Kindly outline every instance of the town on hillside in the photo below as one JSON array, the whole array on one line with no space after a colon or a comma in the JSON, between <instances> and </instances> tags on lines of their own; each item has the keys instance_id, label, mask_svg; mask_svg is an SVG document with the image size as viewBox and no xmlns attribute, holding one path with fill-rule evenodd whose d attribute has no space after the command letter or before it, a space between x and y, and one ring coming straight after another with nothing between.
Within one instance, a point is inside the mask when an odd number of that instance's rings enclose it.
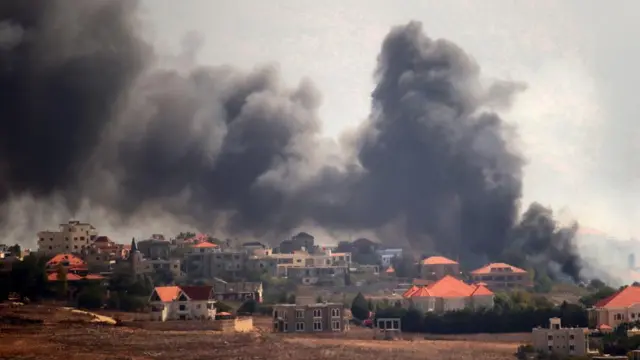
<instances>
[{"instance_id":1,"label":"town on hillside","mask_svg":"<svg viewBox=\"0 0 640 360\"><path fill-rule=\"evenodd\" d=\"M221 240L208 235L189 232L171 235L155 234L139 239L113 239L88 223L73 220L59 225L58 230L37 230L37 249L26 249L18 245L0 245L0 300L27 308L36 304L53 304L96 313L130 314L129 320L117 323L154 324L162 329L183 328L243 332L262 326L272 333L284 336L332 334L339 337L362 333L379 340L405 339L419 333L426 337L477 334L528 333L528 338L513 349L519 356L593 356L597 354L626 355L640 346L640 287L635 284L615 289L595 278L586 284L560 283L538 276L525 266L496 262L470 269L455 260L436 254L424 256L408 249L388 247L364 238L335 245L317 244L313 235L302 232L273 246L257 241Z\"/></svg>"}]
</instances>

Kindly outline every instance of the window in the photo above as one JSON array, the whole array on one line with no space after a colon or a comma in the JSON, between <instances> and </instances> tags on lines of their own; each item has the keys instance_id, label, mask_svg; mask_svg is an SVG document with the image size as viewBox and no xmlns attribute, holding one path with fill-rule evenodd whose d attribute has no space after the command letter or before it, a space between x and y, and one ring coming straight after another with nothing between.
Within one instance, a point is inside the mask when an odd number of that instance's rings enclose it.
<instances>
[{"instance_id":1,"label":"window","mask_svg":"<svg viewBox=\"0 0 640 360\"><path fill-rule=\"evenodd\" d=\"M313 312L313 317L316 318L320 318L322 315L322 313L321 309L314 309Z\"/></svg>"},{"instance_id":2,"label":"window","mask_svg":"<svg viewBox=\"0 0 640 360\"><path fill-rule=\"evenodd\" d=\"M289 323L285 322L283 324L283 331L286 332L288 331L288 324Z\"/></svg>"},{"instance_id":3,"label":"window","mask_svg":"<svg viewBox=\"0 0 640 360\"><path fill-rule=\"evenodd\" d=\"M615 313L614 318L616 320L622 320L623 317L622 314L618 314L620 313L616 314Z\"/></svg>"},{"instance_id":4,"label":"window","mask_svg":"<svg viewBox=\"0 0 640 360\"><path fill-rule=\"evenodd\" d=\"M313 330L316 331L322 331L322 321L319 320L315 320L313 323Z\"/></svg>"},{"instance_id":5,"label":"window","mask_svg":"<svg viewBox=\"0 0 640 360\"><path fill-rule=\"evenodd\" d=\"M304 317L304 310L296 310L296 318L299 319L305 318Z\"/></svg>"},{"instance_id":6,"label":"window","mask_svg":"<svg viewBox=\"0 0 640 360\"><path fill-rule=\"evenodd\" d=\"M573 340L575 337L573 334L568 337Z\"/></svg>"},{"instance_id":7,"label":"window","mask_svg":"<svg viewBox=\"0 0 640 360\"><path fill-rule=\"evenodd\" d=\"M305 329L305 323L303 322L297 322L296 325L296 331L304 331Z\"/></svg>"},{"instance_id":8,"label":"window","mask_svg":"<svg viewBox=\"0 0 640 360\"><path fill-rule=\"evenodd\" d=\"M340 321L332 321L332 330L335 331L339 331L341 327L340 326Z\"/></svg>"},{"instance_id":9,"label":"window","mask_svg":"<svg viewBox=\"0 0 640 360\"><path fill-rule=\"evenodd\" d=\"M334 317L340 317L340 309L331 309L331 316Z\"/></svg>"},{"instance_id":10,"label":"window","mask_svg":"<svg viewBox=\"0 0 640 360\"><path fill-rule=\"evenodd\" d=\"M548 338L549 341L552 341L553 340L553 336L551 335L549 335Z\"/></svg>"},{"instance_id":11,"label":"window","mask_svg":"<svg viewBox=\"0 0 640 360\"><path fill-rule=\"evenodd\" d=\"M185 311L186 309L186 305L179 305L179 310L181 311Z\"/></svg>"},{"instance_id":12,"label":"window","mask_svg":"<svg viewBox=\"0 0 640 360\"><path fill-rule=\"evenodd\" d=\"M553 351L553 346L549 346L548 349L549 347L549 351Z\"/></svg>"},{"instance_id":13,"label":"window","mask_svg":"<svg viewBox=\"0 0 640 360\"><path fill-rule=\"evenodd\" d=\"M635 313L631 313L631 317L632 319L635 318L636 314Z\"/></svg>"},{"instance_id":14,"label":"window","mask_svg":"<svg viewBox=\"0 0 640 360\"><path fill-rule=\"evenodd\" d=\"M569 348L570 351L574 351L575 350L575 346L574 345L570 345Z\"/></svg>"},{"instance_id":15,"label":"window","mask_svg":"<svg viewBox=\"0 0 640 360\"><path fill-rule=\"evenodd\" d=\"M85 239L85 237L83 236L79 238L81 239L79 240L84 241Z\"/></svg>"}]
</instances>

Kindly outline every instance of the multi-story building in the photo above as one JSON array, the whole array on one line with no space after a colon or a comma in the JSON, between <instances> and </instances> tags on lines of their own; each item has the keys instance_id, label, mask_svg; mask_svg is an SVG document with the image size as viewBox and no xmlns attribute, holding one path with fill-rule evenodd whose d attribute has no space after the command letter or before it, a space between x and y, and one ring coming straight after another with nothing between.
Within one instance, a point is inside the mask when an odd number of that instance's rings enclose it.
<instances>
[{"instance_id":1,"label":"multi-story building","mask_svg":"<svg viewBox=\"0 0 640 360\"><path fill-rule=\"evenodd\" d=\"M562 328L560 318L551 318L549 328L534 328L532 331L532 339L533 347L538 351L547 354L553 354L567 356L583 356L587 354L588 350L588 328Z\"/></svg>"},{"instance_id":2,"label":"multi-story building","mask_svg":"<svg viewBox=\"0 0 640 360\"><path fill-rule=\"evenodd\" d=\"M138 249L146 259L169 259L170 253L170 242L163 239L157 239L152 238L150 239L144 240L137 242Z\"/></svg>"},{"instance_id":3,"label":"multi-story building","mask_svg":"<svg viewBox=\"0 0 640 360\"><path fill-rule=\"evenodd\" d=\"M244 301L249 299L253 299L257 302L262 302L263 296L263 287L262 282L227 282L216 278L213 286L215 299L221 301Z\"/></svg>"},{"instance_id":4,"label":"multi-story building","mask_svg":"<svg viewBox=\"0 0 640 360\"><path fill-rule=\"evenodd\" d=\"M460 277L460 268L459 263L455 261L442 256L433 256L425 259L421 262L420 273L421 278L425 280L436 281L443 278L448 275L449 276Z\"/></svg>"},{"instance_id":5,"label":"multi-story building","mask_svg":"<svg viewBox=\"0 0 640 360\"><path fill-rule=\"evenodd\" d=\"M246 242L242 244L242 249L244 249L249 255L254 256L269 256L273 253L273 249L268 246L256 241L257 242Z\"/></svg>"},{"instance_id":6,"label":"multi-story building","mask_svg":"<svg viewBox=\"0 0 640 360\"><path fill-rule=\"evenodd\" d=\"M273 332L342 332L348 330L348 321L345 317L345 313L343 304L333 303L319 303L306 305L294 304L280 304L273 306Z\"/></svg>"},{"instance_id":7,"label":"multi-story building","mask_svg":"<svg viewBox=\"0 0 640 360\"><path fill-rule=\"evenodd\" d=\"M305 251L309 252L316 248L314 244L315 240L313 236L304 232L302 232L292 237L290 240L285 240L281 242L278 248L278 252L283 254L292 253L295 251Z\"/></svg>"},{"instance_id":8,"label":"multi-story building","mask_svg":"<svg viewBox=\"0 0 640 360\"><path fill-rule=\"evenodd\" d=\"M380 259L381 265L386 268L392 265L392 261L394 258L398 258L402 257L403 250L398 248L389 248L387 249L381 249L376 251Z\"/></svg>"},{"instance_id":9,"label":"multi-story building","mask_svg":"<svg viewBox=\"0 0 640 360\"><path fill-rule=\"evenodd\" d=\"M477 309L486 308L492 308L494 304L494 293L482 285L470 285L450 275L446 275L445 277L427 286L413 286L405 292L402 296L405 300L406 307L414 307L425 312L432 312L441 313L451 311L461 310L467 308Z\"/></svg>"},{"instance_id":10,"label":"multi-story building","mask_svg":"<svg viewBox=\"0 0 640 360\"><path fill-rule=\"evenodd\" d=\"M164 286L155 288L150 296L149 301L151 308L152 320L162 321L173 320L214 320L216 315L215 302L212 286Z\"/></svg>"},{"instance_id":11,"label":"multi-story building","mask_svg":"<svg viewBox=\"0 0 640 360\"><path fill-rule=\"evenodd\" d=\"M276 259L277 263L276 272L277 276L297 279L300 283L308 285L317 284L336 285L340 285L344 284L345 278L345 274L348 273L348 269L351 262L351 257L350 253L341 253L333 254L329 251L322 252L317 254L310 254L304 251L295 251L294 253L288 254L274 254L270 257Z\"/></svg>"},{"instance_id":12,"label":"multi-story building","mask_svg":"<svg viewBox=\"0 0 640 360\"><path fill-rule=\"evenodd\" d=\"M532 282L527 271L504 263L492 263L470 272L471 276L474 282L480 282L485 283L488 288L494 291L501 291L527 288L533 286Z\"/></svg>"},{"instance_id":13,"label":"multi-story building","mask_svg":"<svg viewBox=\"0 0 640 360\"><path fill-rule=\"evenodd\" d=\"M38 251L46 255L53 255L61 253L79 253L85 248L89 246L97 236L97 230L90 224L72 220L65 224L60 224L58 231L51 231L47 230L38 232Z\"/></svg>"},{"instance_id":14,"label":"multi-story building","mask_svg":"<svg viewBox=\"0 0 640 360\"><path fill-rule=\"evenodd\" d=\"M594 305L589 311L589 323L590 327L599 328L604 328L613 329L622 323L629 322L635 322L640 320L640 286L630 285L620 290L611 296L601 300Z\"/></svg>"},{"instance_id":15,"label":"multi-story building","mask_svg":"<svg viewBox=\"0 0 640 360\"><path fill-rule=\"evenodd\" d=\"M216 245L208 242L203 242L191 247L189 252L185 253L185 271L190 277L199 278L211 278L215 277L234 278L240 278L246 270L249 256L245 251L231 249L223 251Z\"/></svg>"}]
</instances>

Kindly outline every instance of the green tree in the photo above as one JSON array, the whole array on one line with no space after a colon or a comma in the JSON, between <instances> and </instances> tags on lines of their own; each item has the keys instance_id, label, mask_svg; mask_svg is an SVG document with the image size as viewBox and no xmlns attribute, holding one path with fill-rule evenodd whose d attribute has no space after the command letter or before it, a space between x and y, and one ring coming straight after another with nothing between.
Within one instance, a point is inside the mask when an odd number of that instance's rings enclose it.
<instances>
[{"instance_id":1,"label":"green tree","mask_svg":"<svg viewBox=\"0 0 640 360\"><path fill-rule=\"evenodd\" d=\"M67 298L68 291L68 287L67 270L61 262L56 269L56 280L57 278L56 285L57 289L56 289L58 297L61 299Z\"/></svg>"},{"instance_id":2,"label":"green tree","mask_svg":"<svg viewBox=\"0 0 640 360\"><path fill-rule=\"evenodd\" d=\"M318 295L316 298L316 303L322 303L323 301L323 299L321 295Z\"/></svg>"},{"instance_id":3,"label":"green tree","mask_svg":"<svg viewBox=\"0 0 640 360\"><path fill-rule=\"evenodd\" d=\"M14 256L20 257L22 253L21 247L19 244L15 244L15 245L10 246L7 248L8 252L12 254Z\"/></svg>"},{"instance_id":4,"label":"green tree","mask_svg":"<svg viewBox=\"0 0 640 360\"><path fill-rule=\"evenodd\" d=\"M100 286L94 285L90 285L85 287L80 293L77 300L78 307L88 309L98 309L102 307L103 303L104 295L104 291Z\"/></svg>"},{"instance_id":5,"label":"green tree","mask_svg":"<svg viewBox=\"0 0 640 360\"><path fill-rule=\"evenodd\" d=\"M252 314L256 312L257 312L258 306L257 302L253 299L248 299L238 308L237 313L242 314L240 313L248 314Z\"/></svg>"},{"instance_id":6,"label":"green tree","mask_svg":"<svg viewBox=\"0 0 640 360\"><path fill-rule=\"evenodd\" d=\"M286 303L293 304L297 303L296 302L296 295L294 294L289 294L289 295L286 300Z\"/></svg>"},{"instance_id":7,"label":"green tree","mask_svg":"<svg viewBox=\"0 0 640 360\"><path fill-rule=\"evenodd\" d=\"M214 306L215 306L217 312L232 312L233 310L233 308L227 304L220 301L217 301Z\"/></svg>"},{"instance_id":8,"label":"green tree","mask_svg":"<svg viewBox=\"0 0 640 360\"><path fill-rule=\"evenodd\" d=\"M27 297L32 300L37 300L43 297L47 296L47 288L48 284L45 266L47 258L32 254L25 257L22 261L16 262L12 265L12 270L9 276L10 292L16 292L23 298Z\"/></svg>"},{"instance_id":9,"label":"green tree","mask_svg":"<svg viewBox=\"0 0 640 360\"><path fill-rule=\"evenodd\" d=\"M587 308L592 307L599 301L608 297L614 294L617 291L611 287L605 286L592 293L586 295L580 298L579 302Z\"/></svg>"},{"instance_id":10,"label":"green tree","mask_svg":"<svg viewBox=\"0 0 640 360\"><path fill-rule=\"evenodd\" d=\"M362 294L363 293L358 293L354 298L352 302L351 309L352 315L356 318L360 320L366 320L369 316L368 303Z\"/></svg>"},{"instance_id":11,"label":"green tree","mask_svg":"<svg viewBox=\"0 0 640 360\"><path fill-rule=\"evenodd\" d=\"M395 271L396 276L406 278L413 278L417 277L418 273L418 269L414 261L409 257L402 256L398 257L399 256L394 256L391 260L391 264Z\"/></svg>"},{"instance_id":12,"label":"green tree","mask_svg":"<svg viewBox=\"0 0 640 360\"><path fill-rule=\"evenodd\" d=\"M197 235L193 232L188 232L188 231L186 232L180 232L176 237L176 239L178 239L182 240L191 238L196 236Z\"/></svg>"}]
</instances>

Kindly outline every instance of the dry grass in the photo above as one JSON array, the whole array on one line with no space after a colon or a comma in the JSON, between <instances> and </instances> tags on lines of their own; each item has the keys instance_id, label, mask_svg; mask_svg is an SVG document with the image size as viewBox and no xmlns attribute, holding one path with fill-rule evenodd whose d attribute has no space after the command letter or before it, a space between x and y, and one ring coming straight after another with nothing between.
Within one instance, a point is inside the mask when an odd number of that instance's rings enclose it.
<instances>
[{"instance_id":1,"label":"dry grass","mask_svg":"<svg viewBox=\"0 0 640 360\"><path fill-rule=\"evenodd\" d=\"M263 329L269 327L269 318L255 319L258 326L257 332L246 334L223 334L212 331L157 331L127 327L118 327L85 323L67 311L31 306L19 310L23 316L43 318L44 323L39 325L0 325L0 358L67 360L84 359L100 360L113 359L178 359L185 360L218 358L223 359L327 359L346 358L351 360L370 359L373 352L378 359L390 359L401 358L405 360L430 358L445 359L513 359L513 354L517 346L517 342L462 341L458 340L444 341L424 340L372 341L370 330L354 329L345 335L326 334L321 336L269 333Z\"/></svg>"}]
</instances>

